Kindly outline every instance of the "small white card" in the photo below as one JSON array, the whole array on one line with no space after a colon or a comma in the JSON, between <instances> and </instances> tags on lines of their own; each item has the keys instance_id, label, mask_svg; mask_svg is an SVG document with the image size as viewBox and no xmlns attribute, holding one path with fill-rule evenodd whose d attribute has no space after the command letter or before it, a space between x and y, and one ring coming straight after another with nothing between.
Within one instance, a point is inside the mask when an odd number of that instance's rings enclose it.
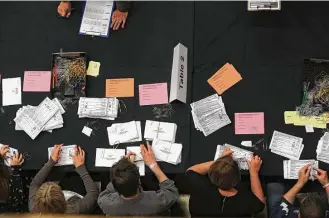
<instances>
[{"instance_id":1,"label":"small white card","mask_svg":"<svg viewBox=\"0 0 329 218\"><path fill-rule=\"evenodd\" d=\"M82 133L83 133L89 137L90 137L91 134L93 130L90 128L86 126L85 125L82 131Z\"/></svg>"},{"instance_id":2,"label":"small white card","mask_svg":"<svg viewBox=\"0 0 329 218\"><path fill-rule=\"evenodd\" d=\"M21 84L21 78L19 77L15 78L12 78L2 79L2 94L3 92L2 101L2 105L4 106L17 105L22 104Z\"/></svg>"},{"instance_id":3,"label":"small white card","mask_svg":"<svg viewBox=\"0 0 329 218\"><path fill-rule=\"evenodd\" d=\"M135 161L139 161L143 160L142 153L141 155L141 150L139 146L133 146L125 148L127 149L127 153L130 152L132 152L136 154L136 158Z\"/></svg>"},{"instance_id":4,"label":"small white card","mask_svg":"<svg viewBox=\"0 0 329 218\"><path fill-rule=\"evenodd\" d=\"M313 133L314 131L314 130L313 126L309 125L306 125L305 128L307 133Z\"/></svg>"},{"instance_id":5,"label":"small white card","mask_svg":"<svg viewBox=\"0 0 329 218\"><path fill-rule=\"evenodd\" d=\"M252 141L242 141L241 144L243 146L248 147L252 147Z\"/></svg>"}]
</instances>

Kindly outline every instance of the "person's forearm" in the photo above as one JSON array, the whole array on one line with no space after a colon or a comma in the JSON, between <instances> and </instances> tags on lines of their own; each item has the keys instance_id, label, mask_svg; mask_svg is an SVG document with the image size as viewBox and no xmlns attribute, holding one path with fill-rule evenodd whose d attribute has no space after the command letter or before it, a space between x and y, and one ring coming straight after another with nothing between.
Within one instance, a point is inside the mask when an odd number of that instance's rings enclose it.
<instances>
[{"instance_id":1,"label":"person's forearm","mask_svg":"<svg viewBox=\"0 0 329 218\"><path fill-rule=\"evenodd\" d=\"M264 195L260 181L258 173L253 173L251 172L250 174L251 188L252 191L257 198L264 203L265 203L265 199Z\"/></svg>"},{"instance_id":2,"label":"person's forearm","mask_svg":"<svg viewBox=\"0 0 329 218\"><path fill-rule=\"evenodd\" d=\"M154 173L157 178L159 182L160 183L161 183L169 178L163 173L163 172L159 166L160 165L155 164L157 165L152 168L151 169L153 173Z\"/></svg>"},{"instance_id":3,"label":"person's forearm","mask_svg":"<svg viewBox=\"0 0 329 218\"><path fill-rule=\"evenodd\" d=\"M188 170L191 170L202 175L203 175L207 174L210 168L210 166L215 162L213 161L208 161L210 162L206 162L199 164L195 165L189 168Z\"/></svg>"},{"instance_id":4,"label":"person's forearm","mask_svg":"<svg viewBox=\"0 0 329 218\"><path fill-rule=\"evenodd\" d=\"M295 200L296 196L300 191L302 189L303 185L297 182L286 194L285 193L283 197L291 204L293 204Z\"/></svg>"},{"instance_id":5,"label":"person's forearm","mask_svg":"<svg viewBox=\"0 0 329 218\"><path fill-rule=\"evenodd\" d=\"M329 186L325 188L326 193L328 202L329 204Z\"/></svg>"}]
</instances>

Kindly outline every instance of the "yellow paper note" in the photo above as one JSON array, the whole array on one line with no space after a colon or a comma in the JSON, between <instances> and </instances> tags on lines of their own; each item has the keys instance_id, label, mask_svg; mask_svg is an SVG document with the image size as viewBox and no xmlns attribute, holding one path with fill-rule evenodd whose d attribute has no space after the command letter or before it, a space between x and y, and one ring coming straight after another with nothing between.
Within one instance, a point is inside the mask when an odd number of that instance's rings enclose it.
<instances>
[{"instance_id":1,"label":"yellow paper note","mask_svg":"<svg viewBox=\"0 0 329 218\"><path fill-rule=\"evenodd\" d=\"M100 64L101 66L100 62L98 62L90 61L88 67L87 71L87 75L95 77L97 77L99 74Z\"/></svg>"},{"instance_id":2,"label":"yellow paper note","mask_svg":"<svg viewBox=\"0 0 329 218\"><path fill-rule=\"evenodd\" d=\"M286 111L285 110L284 115L285 124L293 124L295 119L298 115L298 112L296 111Z\"/></svg>"},{"instance_id":3,"label":"yellow paper note","mask_svg":"<svg viewBox=\"0 0 329 218\"><path fill-rule=\"evenodd\" d=\"M294 125L299 126L304 126L308 125L312 126L316 128L326 128L326 121L324 117L320 116L302 116L298 115L295 119L294 121Z\"/></svg>"}]
</instances>

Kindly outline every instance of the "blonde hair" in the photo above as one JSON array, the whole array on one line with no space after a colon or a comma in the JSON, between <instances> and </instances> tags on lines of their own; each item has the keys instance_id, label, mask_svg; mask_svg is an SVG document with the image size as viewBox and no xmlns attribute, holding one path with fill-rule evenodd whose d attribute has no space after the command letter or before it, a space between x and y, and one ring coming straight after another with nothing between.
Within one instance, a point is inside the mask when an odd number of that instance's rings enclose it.
<instances>
[{"instance_id":1,"label":"blonde hair","mask_svg":"<svg viewBox=\"0 0 329 218\"><path fill-rule=\"evenodd\" d=\"M39 213L65 213L65 212L67 208L67 204L64 195L60 186L53 182L47 182L41 185L41 186L36 193L34 197L34 204L32 208L32 212Z\"/></svg>"}]
</instances>

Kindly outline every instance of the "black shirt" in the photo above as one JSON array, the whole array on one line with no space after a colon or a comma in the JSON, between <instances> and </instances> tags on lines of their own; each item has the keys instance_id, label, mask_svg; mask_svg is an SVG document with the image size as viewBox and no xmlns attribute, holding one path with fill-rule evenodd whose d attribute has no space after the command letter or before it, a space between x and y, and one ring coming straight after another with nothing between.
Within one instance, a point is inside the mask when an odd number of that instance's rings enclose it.
<instances>
[{"instance_id":1,"label":"black shirt","mask_svg":"<svg viewBox=\"0 0 329 218\"><path fill-rule=\"evenodd\" d=\"M235 188L239 191L235 196L229 197L222 196L219 191L217 187L211 183L210 179L205 175L201 175L191 170L186 173L188 178L189 183L189 187L191 195L190 197L189 206L190 213L192 217L226 217L249 216L260 213L264 208L265 205L251 192L239 186Z\"/></svg>"}]
</instances>

